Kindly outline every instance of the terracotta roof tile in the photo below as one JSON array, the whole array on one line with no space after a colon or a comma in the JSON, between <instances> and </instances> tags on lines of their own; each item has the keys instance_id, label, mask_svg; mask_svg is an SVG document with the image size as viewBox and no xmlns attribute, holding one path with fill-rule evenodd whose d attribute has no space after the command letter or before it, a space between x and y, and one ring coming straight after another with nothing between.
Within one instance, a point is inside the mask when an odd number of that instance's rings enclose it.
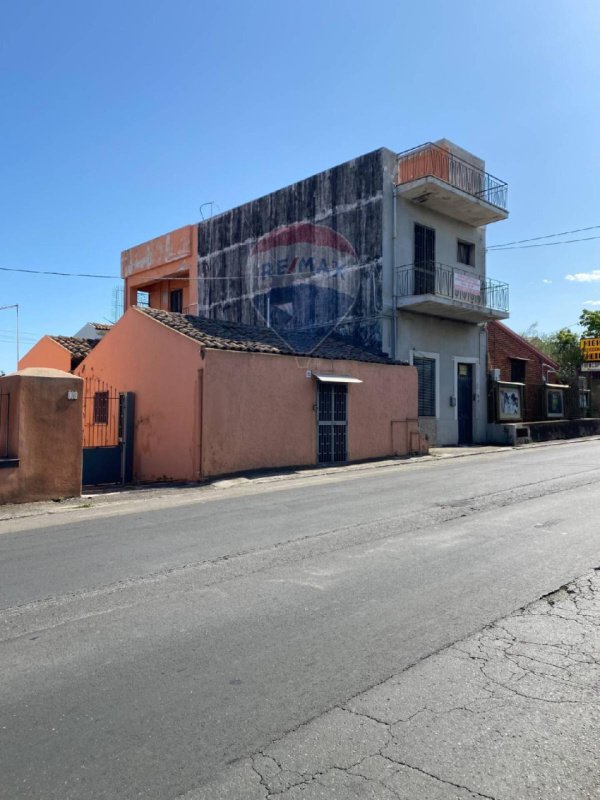
<instances>
[{"instance_id":1,"label":"terracotta roof tile","mask_svg":"<svg viewBox=\"0 0 600 800\"><path fill-rule=\"evenodd\" d=\"M76 337L62 336L50 336L51 339L59 344L71 353L71 369L74 369L91 351L99 342L99 339L88 339Z\"/></svg>"},{"instance_id":2,"label":"terracotta roof tile","mask_svg":"<svg viewBox=\"0 0 600 800\"><path fill-rule=\"evenodd\" d=\"M216 320L144 307L136 307L138 311L198 342L210 349L219 349L287 355L309 356L337 360L350 360L386 364L401 364L405 363L391 360L385 354L372 352L366 349L355 346L339 335L334 333L325 334L317 332L285 332L285 340L269 327L257 327L234 322Z\"/></svg>"}]
</instances>

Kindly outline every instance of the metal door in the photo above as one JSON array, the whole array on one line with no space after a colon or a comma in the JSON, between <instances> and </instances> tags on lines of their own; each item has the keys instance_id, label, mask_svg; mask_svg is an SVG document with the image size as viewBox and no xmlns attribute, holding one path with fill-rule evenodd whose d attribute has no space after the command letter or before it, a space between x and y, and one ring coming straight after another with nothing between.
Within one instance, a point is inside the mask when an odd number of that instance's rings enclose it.
<instances>
[{"instance_id":1,"label":"metal door","mask_svg":"<svg viewBox=\"0 0 600 800\"><path fill-rule=\"evenodd\" d=\"M134 394L129 392L118 394L103 386L92 395L84 397L84 435L82 485L93 485L119 483L123 484L131 482L133 461L134 399Z\"/></svg>"},{"instance_id":2,"label":"metal door","mask_svg":"<svg viewBox=\"0 0 600 800\"><path fill-rule=\"evenodd\" d=\"M325 383L319 382L318 387L317 409L318 423L317 437L318 441L318 463L324 463L343 462L347 460L347 384Z\"/></svg>"},{"instance_id":3,"label":"metal door","mask_svg":"<svg viewBox=\"0 0 600 800\"><path fill-rule=\"evenodd\" d=\"M458 443L462 445L472 444L473 440L473 364L458 363L457 368L457 404L458 426Z\"/></svg>"},{"instance_id":4,"label":"metal door","mask_svg":"<svg viewBox=\"0 0 600 800\"><path fill-rule=\"evenodd\" d=\"M414 280L415 285L414 290L415 294L435 294L435 230L419 224L415 224L414 231L414 271L415 275Z\"/></svg>"}]
</instances>

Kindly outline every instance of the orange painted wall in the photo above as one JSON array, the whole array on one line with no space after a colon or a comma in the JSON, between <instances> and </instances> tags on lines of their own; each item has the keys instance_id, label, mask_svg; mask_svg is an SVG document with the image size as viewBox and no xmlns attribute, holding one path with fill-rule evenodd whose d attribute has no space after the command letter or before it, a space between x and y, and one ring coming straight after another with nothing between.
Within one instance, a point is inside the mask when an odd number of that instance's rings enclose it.
<instances>
[{"instance_id":1,"label":"orange painted wall","mask_svg":"<svg viewBox=\"0 0 600 800\"><path fill-rule=\"evenodd\" d=\"M418 430L417 413L417 375L413 367L370 364L361 362L337 361L212 350L206 350L203 404L203 473L205 477L250 469L316 464L317 458L316 427L316 379L306 377L307 370L348 374L363 380L363 384L353 384L348 386L348 458L354 460L406 454Z\"/></svg>"},{"instance_id":2,"label":"orange painted wall","mask_svg":"<svg viewBox=\"0 0 600 800\"><path fill-rule=\"evenodd\" d=\"M66 372L70 372L71 368L71 353L48 336L43 336L20 360L18 366L19 370L37 367L44 367L56 369Z\"/></svg>"},{"instance_id":3,"label":"orange painted wall","mask_svg":"<svg viewBox=\"0 0 600 800\"><path fill-rule=\"evenodd\" d=\"M79 496L81 492L82 458L82 380L67 373L51 369L31 369L0 378L0 394L10 394L9 441L9 457L19 459L19 466L0 469L0 503L23 502ZM76 399L68 399L69 390L77 393Z\"/></svg>"},{"instance_id":4,"label":"orange painted wall","mask_svg":"<svg viewBox=\"0 0 600 800\"><path fill-rule=\"evenodd\" d=\"M418 443L416 369L408 367L205 349L203 359L200 345L132 308L128 311L87 357L76 373L85 379L90 395L98 379L111 385L116 393L129 390L135 393L134 481L146 482L165 480L191 480L252 469L317 464L316 418L316 379L306 377L306 370L351 374L364 382L348 386L348 451L349 461L405 454Z\"/></svg>"},{"instance_id":5,"label":"orange painted wall","mask_svg":"<svg viewBox=\"0 0 600 800\"><path fill-rule=\"evenodd\" d=\"M116 392L135 391L134 474L134 481L187 480L199 480L200 412L200 378L203 368L199 344L147 317L135 309L130 309L103 338L76 371L93 390L95 378L110 384Z\"/></svg>"},{"instance_id":6,"label":"orange painted wall","mask_svg":"<svg viewBox=\"0 0 600 800\"><path fill-rule=\"evenodd\" d=\"M136 303L137 290L151 292L150 305L155 308L168 309L168 303L163 302L162 291L167 289L166 282L172 283L171 289L184 288L183 304L188 313L197 313L198 225L189 225L124 251L121 255L121 274L125 281L125 310Z\"/></svg>"}]
</instances>

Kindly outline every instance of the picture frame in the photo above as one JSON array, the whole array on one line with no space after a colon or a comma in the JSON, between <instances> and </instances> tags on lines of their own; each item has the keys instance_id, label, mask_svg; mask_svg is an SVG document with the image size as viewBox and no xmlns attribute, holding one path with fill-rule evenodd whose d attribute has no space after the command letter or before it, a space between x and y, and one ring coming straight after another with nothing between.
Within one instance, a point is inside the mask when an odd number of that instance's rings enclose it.
<instances>
[{"instance_id":1,"label":"picture frame","mask_svg":"<svg viewBox=\"0 0 600 800\"><path fill-rule=\"evenodd\" d=\"M499 383L497 387L497 420L501 422L518 422L522 421L523 410L522 395L522 384L512 383Z\"/></svg>"},{"instance_id":2,"label":"picture frame","mask_svg":"<svg viewBox=\"0 0 600 800\"><path fill-rule=\"evenodd\" d=\"M555 419L564 418L564 389L560 387L546 387L546 415L548 419Z\"/></svg>"}]
</instances>

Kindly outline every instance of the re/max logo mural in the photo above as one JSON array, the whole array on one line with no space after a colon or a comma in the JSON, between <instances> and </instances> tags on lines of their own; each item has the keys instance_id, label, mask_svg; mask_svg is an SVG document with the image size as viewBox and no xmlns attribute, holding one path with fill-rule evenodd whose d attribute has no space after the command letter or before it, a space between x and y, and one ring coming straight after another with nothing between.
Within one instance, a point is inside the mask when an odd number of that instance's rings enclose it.
<instances>
[{"instance_id":1,"label":"re/max logo mural","mask_svg":"<svg viewBox=\"0 0 600 800\"><path fill-rule=\"evenodd\" d=\"M253 304L265 321L272 326L282 329L296 329L331 324L350 311L355 302L360 285L360 273L357 267L359 259L354 248L344 236L329 227L306 222L282 226L261 237L251 249L246 266L247 281L252 288ZM344 283L341 292L339 281L340 277Z\"/></svg>"}]
</instances>

